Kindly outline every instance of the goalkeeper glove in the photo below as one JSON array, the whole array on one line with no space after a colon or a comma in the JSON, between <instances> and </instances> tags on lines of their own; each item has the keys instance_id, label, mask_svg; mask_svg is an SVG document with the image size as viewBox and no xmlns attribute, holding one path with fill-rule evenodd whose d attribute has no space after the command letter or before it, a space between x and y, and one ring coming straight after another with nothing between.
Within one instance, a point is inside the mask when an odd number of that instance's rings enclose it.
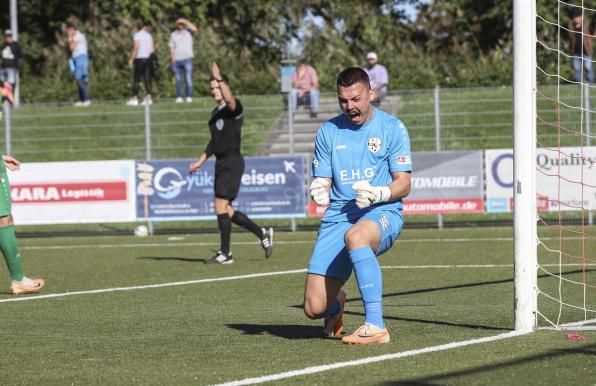
<instances>
[{"instance_id":1,"label":"goalkeeper glove","mask_svg":"<svg viewBox=\"0 0 596 386\"><path fill-rule=\"evenodd\" d=\"M352 184L352 189L356 191L356 204L358 208L362 209L381 202L385 202L389 200L391 196L391 189L387 186L377 186L373 187L366 181L360 181Z\"/></svg>"},{"instance_id":2,"label":"goalkeeper glove","mask_svg":"<svg viewBox=\"0 0 596 386\"><path fill-rule=\"evenodd\" d=\"M325 206L330 203L329 194L331 183L329 179L317 177L312 182L310 186L310 194L312 199L317 205L321 206Z\"/></svg>"}]
</instances>

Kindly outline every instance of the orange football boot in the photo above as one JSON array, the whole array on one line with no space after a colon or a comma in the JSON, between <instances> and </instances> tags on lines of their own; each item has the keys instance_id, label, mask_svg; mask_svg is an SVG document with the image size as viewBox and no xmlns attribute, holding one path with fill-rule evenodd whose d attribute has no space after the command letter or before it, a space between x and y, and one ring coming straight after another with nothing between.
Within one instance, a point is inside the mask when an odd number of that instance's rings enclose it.
<instances>
[{"instance_id":1,"label":"orange football boot","mask_svg":"<svg viewBox=\"0 0 596 386\"><path fill-rule=\"evenodd\" d=\"M40 291L45 285L45 281L42 279L37 279L31 278L32 284L27 284L12 282L11 287L11 292L14 294L25 294L36 293Z\"/></svg>"},{"instance_id":2,"label":"orange football boot","mask_svg":"<svg viewBox=\"0 0 596 386\"><path fill-rule=\"evenodd\" d=\"M342 343L346 344L367 345L382 344L390 342L390 336L386 328L382 328L382 329L371 324L366 323L358 328L353 334L346 336L342 338Z\"/></svg>"}]
</instances>

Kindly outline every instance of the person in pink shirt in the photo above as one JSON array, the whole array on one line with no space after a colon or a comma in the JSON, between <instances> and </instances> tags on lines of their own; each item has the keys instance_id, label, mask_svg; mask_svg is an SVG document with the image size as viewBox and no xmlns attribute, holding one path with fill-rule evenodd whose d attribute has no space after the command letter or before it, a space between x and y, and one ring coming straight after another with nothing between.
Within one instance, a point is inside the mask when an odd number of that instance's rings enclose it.
<instances>
[{"instance_id":1,"label":"person in pink shirt","mask_svg":"<svg viewBox=\"0 0 596 386\"><path fill-rule=\"evenodd\" d=\"M319 110L319 88L320 88L317 71L304 60L301 60L298 66L292 76L292 88L291 95L292 111L296 111L299 97L300 99L308 93L310 102L310 117L316 117Z\"/></svg>"}]
</instances>

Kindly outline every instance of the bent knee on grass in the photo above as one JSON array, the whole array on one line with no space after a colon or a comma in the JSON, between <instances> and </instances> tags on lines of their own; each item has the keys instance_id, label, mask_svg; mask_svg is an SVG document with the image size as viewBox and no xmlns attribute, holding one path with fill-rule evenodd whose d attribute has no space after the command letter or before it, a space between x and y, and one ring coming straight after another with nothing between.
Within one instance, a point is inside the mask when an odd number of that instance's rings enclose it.
<instances>
[{"instance_id":1,"label":"bent knee on grass","mask_svg":"<svg viewBox=\"0 0 596 386\"><path fill-rule=\"evenodd\" d=\"M344 243L349 251L365 247L371 247L375 252L378 248L381 241L381 233L376 222L369 220L364 220L357 223L347 230L344 236Z\"/></svg>"},{"instance_id":2,"label":"bent knee on grass","mask_svg":"<svg viewBox=\"0 0 596 386\"><path fill-rule=\"evenodd\" d=\"M325 316L326 308L327 310L327 305L325 299L314 297L307 297L304 301L303 310L306 316L311 319L319 319Z\"/></svg>"}]
</instances>

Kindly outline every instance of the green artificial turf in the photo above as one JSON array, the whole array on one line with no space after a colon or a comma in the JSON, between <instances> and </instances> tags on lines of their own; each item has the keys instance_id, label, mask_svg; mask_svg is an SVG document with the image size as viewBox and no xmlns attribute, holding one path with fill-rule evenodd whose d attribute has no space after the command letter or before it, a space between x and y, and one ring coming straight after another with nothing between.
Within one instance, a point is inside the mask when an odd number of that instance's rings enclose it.
<instances>
[{"instance_id":1,"label":"green artificial turf","mask_svg":"<svg viewBox=\"0 0 596 386\"><path fill-rule=\"evenodd\" d=\"M1 315L0 378L5 385L20 384L210 384L279 373L314 366L399 352L506 333L513 327L512 237L510 228L419 230L406 229L397 244L379 259L384 268L384 317L393 340L390 344L374 347L343 346L336 340L321 339L322 322L306 319L301 310L305 273L301 272L262 277L209 282L13 302L0 302ZM261 248L248 233L234 233L232 248L236 261L229 266L209 266L202 263L217 247L218 235L202 234L140 238L128 237L32 238L20 240L27 273L47 279L45 294L189 281L306 268L315 233L277 233L274 256L265 261ZM581 332L587 340L569 341L561 331L542 331L526 336L294 378L274 382L285 384L456 384L592 384L596 378L594 331ZM353 278L347 283L346 328L352 332L363 320L363 310ZM595 242L564 234L563 249L571 253L586 247L587 255L594 259ZM566 280L583 280L582 266L563 266ZM557 232L541 230L541 237L548 246L560 245ZM0 300L15 298L8 294L8 274L2 269ZM543 291L556 291L559 284L542 277L538 282ZM541 312L557 312L557 305L552 302L540 302ZM588 308L596 309L595 289L587 289ZM586 266L585 282L596 283L593 266ZM541 249L540 263L549 264L557 260ZM570 321L576 316L564 308L562 322ZM582 302L577 292L570 292L567 301ZM473 267L469 265L498 265L491 267Z\"/></svg>"}]
</instances>

